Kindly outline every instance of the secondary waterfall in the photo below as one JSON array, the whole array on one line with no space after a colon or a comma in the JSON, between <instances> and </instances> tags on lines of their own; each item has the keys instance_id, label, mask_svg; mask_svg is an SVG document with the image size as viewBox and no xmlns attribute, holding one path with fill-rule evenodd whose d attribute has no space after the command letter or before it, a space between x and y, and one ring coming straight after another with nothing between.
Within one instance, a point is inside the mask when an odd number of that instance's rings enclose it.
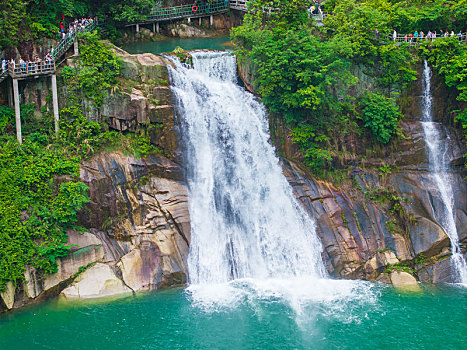
<instances>
[{"instance_id":1,"label":"secondary waterfall","mask_svg":"<svg viewBox=\"0 0 467 350\"><path fill-rule=\"evenodd\" d=\"M440 197L443 203L443 208L434 213L435 218L450 238L452 253L451 261L455 274L454 278L455 282L467 283L467 264L460 250L459 241L455 220L454 205L454 198L450 178L448 161L445 156L448 150L448 142L442 139L439 132L440 125L433 121L432 105L431 82L432 72L426 60L424 61L423 82L423 112L422 123L425 136L425 140L429 154L429 164L431 173L435 183L438 188Z\"/></svg>"}]
</instances>

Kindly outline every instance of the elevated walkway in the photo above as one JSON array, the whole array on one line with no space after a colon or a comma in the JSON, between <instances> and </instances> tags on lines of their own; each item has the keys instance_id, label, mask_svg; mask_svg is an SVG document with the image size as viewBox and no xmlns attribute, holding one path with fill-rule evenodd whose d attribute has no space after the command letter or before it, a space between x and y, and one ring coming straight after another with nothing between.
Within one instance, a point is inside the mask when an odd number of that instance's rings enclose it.
<instances>
[{"instance_id":1,"label":"elevated walkway","mask_svg":"<svg viewBox=\"0 0 467 350\"><path fill-rule=\"evenodd\" d=\"M58 134L59 119L58 100L56 77L55 75L57 67L61 62L57 61L74 45L75 56L78 54L77 38L80 33L92 31L97 27L97 21L94 20L83 27L79 26L73 33L69 33L61 40L57 44L51 51L50 55L50 59L33 62L18 64L14 62L8 62L8 69L4 70L0 67L0 83L10 77L12 78L12 86L13 94L10 94L13 101L10 101L10 105L14 105L15 110L16 132L18 141L21 145L22 141L20 110L19 81L23 80L50 76L52 84L52 98L55 127L56 134Z\"/></svg>"}]
</instances>

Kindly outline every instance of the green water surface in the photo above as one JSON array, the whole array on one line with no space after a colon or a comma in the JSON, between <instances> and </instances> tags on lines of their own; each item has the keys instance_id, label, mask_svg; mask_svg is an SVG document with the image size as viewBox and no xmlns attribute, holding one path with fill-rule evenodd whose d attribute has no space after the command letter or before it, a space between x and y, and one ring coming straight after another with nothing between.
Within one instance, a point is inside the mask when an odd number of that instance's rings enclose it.
<instances>
[{"instance_id":1,"label":"green water surface","mask_svg":"<svg viewBox=\"0 0 467 350\"><path fill-rule=\"evenodd\" d=\"M172 38L168 40L153 42L144 42L128 44L122 46L123 49L131 54L148 53L158 54L173 51L178 46L179 46L186 50L206 49L221 50L227 50L231 49L230 38L229 36L218 36L220 37L206 38Z\"/></svg>"},{"instance_id":2,"label":"green water surface","mask_svg":"<svg viewBox=\"0 0 467 350\"><path fill-rule=\"evenodd\" d=\"M465 288L443 286L439 287L425 287L423 295L405 295L387 287L377 287L373 302L349 302L338 304L312 303L299 315L289 306L277 299L245 299L233 305L209 310L195 305L186 289L176 289L139 295L111 301L89 302L61 302L57 300L0 316L0 349L239 349L466 349L467 293Z\"/></svg>"}]
</instances>

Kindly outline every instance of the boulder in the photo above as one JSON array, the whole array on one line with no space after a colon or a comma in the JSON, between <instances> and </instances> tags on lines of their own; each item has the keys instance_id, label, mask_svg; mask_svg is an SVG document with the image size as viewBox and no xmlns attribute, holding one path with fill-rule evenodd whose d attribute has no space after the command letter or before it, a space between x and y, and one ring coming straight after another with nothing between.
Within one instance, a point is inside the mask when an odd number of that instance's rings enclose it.
<instances>
[{"instance_id":1,"label":"boulder","mask_svg":"<svg viewBox=\"0 0 467 350\"><path fill-rule=\"evenodd\" d=\"M97 263L78 276L73 283L73 284L62 291L60 294L67 298L97 298L132 293L132 290L124 284L121 280L117 278L115 274L109 266L101 263Z\"/></svg>"},{"instance_id":2,"label":"boulder","mask_svg":"<svg viewBox=\"0 0 467 350\"><path fill-rule=\"evenodd\" d=\"M8 309L12 309L14 304L16 287L12 281L10 281L6 284L4 292L0 292L0 296Z\"/></svg>"},{"instance_id":3,"label":"boulder","mask_svg":"<svg viewBox=\"0 0 467 350\"><path fill-rule=\"evenodd\" d=\"M390 279L393 286L400 290L410 292L422 292L422 290L414 276L406 272L400 271L392 271L390 275Z\"/></svg>"},{"instance_id":4,"label":"boulder","mask_svg":"<svg viewBox=\"0 0 467 350\"><path fill-rule=\"evenodd\" d=\"M450 246L450 242L449 238L438 224L426 218L422 217L417 219L417 223L409 230L412 244L415 254L423 254L427 257L433 256L439 253L442 249Z\"/></svg>"}]
</instances>

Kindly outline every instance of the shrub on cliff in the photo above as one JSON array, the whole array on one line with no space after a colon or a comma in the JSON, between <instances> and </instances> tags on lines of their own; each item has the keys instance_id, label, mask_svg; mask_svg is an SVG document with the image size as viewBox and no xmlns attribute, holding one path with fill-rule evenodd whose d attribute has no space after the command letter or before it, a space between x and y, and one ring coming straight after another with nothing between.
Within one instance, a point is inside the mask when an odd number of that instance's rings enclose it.
<instances>
[{"instance_id":1,"label":"shrub on cliff","mask_svg":"<svg viewBox=\"0 0 467 350\"><path fill-rule=\"evenodd\" d=\"M79 157L65 157L60 153L47 148L42 142L47 138L38 138L35 133L25 139L24 143L20 146L13 137L3 136L0 145L0 290L4 289L6 282L22 280L25 266L29 265L41 269L47 273L54 273L57 267L56 259L66 255L70 248L63 245L67 241L66 230L73 227L76 223L76 214L89 200L87 193L88 188L85 184L73 181L59 183L53 180L58 175L67 175L70 179L78 175L79 167Z\"/></svg>"},{"instance_id":2,"label":"shrub on cliff","mask_svg":"<svg viewBox=\"0 0 467 350\"><path fill-rule=\"evenodd\" d=\"M362 118L364 122L364 126L369 128L377 139L379 141L385 144L389 142L391 137L395 134L400 117L402 116L394 100L377 93L367 92L361 100L362 112Z\"/></svg>"}]
</instances>

